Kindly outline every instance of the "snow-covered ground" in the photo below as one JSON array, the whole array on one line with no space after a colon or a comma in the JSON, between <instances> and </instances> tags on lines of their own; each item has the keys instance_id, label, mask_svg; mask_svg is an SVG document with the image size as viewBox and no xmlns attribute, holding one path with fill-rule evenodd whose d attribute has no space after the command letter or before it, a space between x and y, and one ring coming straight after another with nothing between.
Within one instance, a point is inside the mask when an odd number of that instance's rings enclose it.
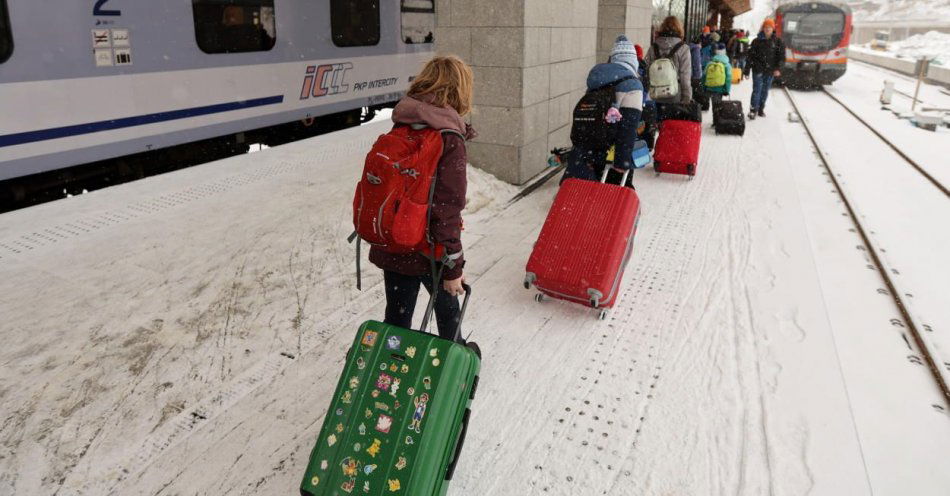
<instances>
[{"instance_id":1,"label":"snow-covered ground","mask_svg":"<svg viewBox=\"0 0 950 496\"><path fill-rule=\"evenodd\" d=\"M944 126L932 132L916 128L910 120L913 97L916 87L916 79L898 73L859 62L852 61L849 65L847 75L827 89L854 110L886 137L900 146L902 150L945 185L950 184L950 163L946 159L950 154L950 129ZM950 113L950 95L937 85L921 84L916 110L929 109L943 109ZM893 82L896 91L888 108L883 109L879 99L886 80Z\"/></svg>"},{"instance_id":2,"label":"snow-covered ground","mask_svg":"<svg viewBox=\"0 0 950 496\"><path fill-rule=\"evenodd\" d=\"M856 22L885 21L942 21L950 20L950 0L865 0L861 2L849 2L853 10Z\"/></svg>"},{"instance_id":3,"label":"snow-covered ground","mask_svg":"<svg viewBox=\"0 0 950 496\"><path fill-rule=\"evenodd\" d=\"M950 419L946 404L904 331L890 322L900 316L873 270L801 127L783 118L791 109L779 91L772 91L767 118L750 122L744 139L705 132L698 177L692 181L640 171L635 178L644 213L620 303L602 323L591 310L561 302L536 303L521 284L525 263L557 186L550 183L519 202L505 206L517 189L472 169L464 238L474 296L466 326L485 354L468 440L449 494L509 495L514 494L945 494L950 486ZM367 147L389 124L381 122L175 172L0 216L0 333L6 345L0 351L0 494L294 494L357 323L383 315L380 271L365 263L363 293L353 287L353 248L347 244L352 188ZM834 90L877 114L874 86L853 67ZM922 287L908 283L916 298L946 299L947 283L935 276ZM927 316L937 333L950 329L945 312ZM901 260L901 273L929 269L915 260ZM744 81L734 92L746 102L751 85ZM945 238L934 236L935 249L947 250ZM945 213L930 211L938 226Z\"/></svg>"},{"instance_id":4,"label":"snow-covered ground","mask_svg":"<svg viewBox=\"0 0 950 496\"><path fill-rule=\"evenodd\" d=\"M943 33L934 31L912 36L904 40L889 42L886 52L899 58L906 58L914 60L922 58L932 59L932 63L945 66L950 66L950 33ZM870 49L870 42L866 46Z\"/></svg>"}]
</instances>

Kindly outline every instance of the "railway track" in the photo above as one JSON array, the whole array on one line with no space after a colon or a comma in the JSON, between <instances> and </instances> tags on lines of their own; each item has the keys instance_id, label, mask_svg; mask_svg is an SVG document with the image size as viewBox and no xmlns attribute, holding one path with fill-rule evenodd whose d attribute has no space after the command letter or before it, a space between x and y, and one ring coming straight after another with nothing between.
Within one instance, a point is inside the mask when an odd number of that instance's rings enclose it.
<instances>
[{"instance_id":1,"label":"railway track","mask_svg":"<svg viewBox=\"0 0 950 496\"><path fill-rule=\"evenodd\" d=\"M853 117L886 144L911 166L927 179L931 184L942 192L946 196L950 199L950 189L941 183L929 173L917 162L908 156L897 146L839 99L822 87L821 91L843 108ZM786 88L786 93L788 96L788 91Z\"/></svg>"},{"instance_id":2,"label":"railway track","mask_svg":"<svg viewBox=\"0 0 950 496\"><path fill-rule=\"evenodd\" d=\"M798 116L822 164L829 176L872 260L874 267L879 274L903 319L903 323L910 332L915 344L933 375L946 401L950 406L950 363L942 360L936 348L924 332L925 327L912 315L904 298L905 292L901 291L897 283L890 275L898 272L887 266L881 255L882 249L871 239L870 230L863 224L854 204L839 180L839 176L810 128L807 117L802 113L790 91L784 87L784 93ZM827 95L847 110L854 118L858 120L945 194L949 196L947 189L902 152L891 142L885 138L838 99L825 91Z\"/></svg>"}]
</instances>

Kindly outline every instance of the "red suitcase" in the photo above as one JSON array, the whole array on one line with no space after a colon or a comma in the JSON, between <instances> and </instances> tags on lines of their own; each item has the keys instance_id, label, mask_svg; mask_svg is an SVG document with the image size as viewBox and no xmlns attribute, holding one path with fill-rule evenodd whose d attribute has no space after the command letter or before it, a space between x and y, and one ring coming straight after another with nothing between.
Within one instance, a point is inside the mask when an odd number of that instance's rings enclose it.
<instances>
[{"instance_id":1,"label":"red suitcase","mask_svg":"<svg viewBox=\"0 0 950 496\"><path fill-rule=\"evenodd\" d=\"M654 169L657 174L664 173L682 174L695 177L698 161L701 138L701 123L681 120L666 120L661 123L659 135L654 150Z\"/></svg>"},{"instance_id":2,"label":"red suitcase","mask_svg":"<svg viewBox=\"0 0 950 496\"><path fill-rule=\"evenodd\" d=\"M612 307L616 300L624 270L631 253L640 214L640 201L634 189L606 183L570 178L561 185L527 264L524 285L529 290L532 284L541 292L536 299L541 301L545 295L591 306L601 310L598 318L605 319L607 308Z\"/></svg>"}]
</instances>

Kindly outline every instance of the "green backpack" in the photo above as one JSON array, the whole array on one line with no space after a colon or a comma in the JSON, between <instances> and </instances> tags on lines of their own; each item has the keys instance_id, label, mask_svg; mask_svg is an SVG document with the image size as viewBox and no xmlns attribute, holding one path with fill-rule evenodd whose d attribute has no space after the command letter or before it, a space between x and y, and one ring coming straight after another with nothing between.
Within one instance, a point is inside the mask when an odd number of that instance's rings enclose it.
<instances>
[{"instance_id":1,"label":"green backpack","mask_svg":"<svg viewBox=\"0 0 950 496\"><path fill-rule=\"evenodd\" d=\"M706 88L719 88L725 86L726 82L726 68L725 64L719 61L713 61L707 66L704 84L705 84Z\"/></svg>"}]
</instances>

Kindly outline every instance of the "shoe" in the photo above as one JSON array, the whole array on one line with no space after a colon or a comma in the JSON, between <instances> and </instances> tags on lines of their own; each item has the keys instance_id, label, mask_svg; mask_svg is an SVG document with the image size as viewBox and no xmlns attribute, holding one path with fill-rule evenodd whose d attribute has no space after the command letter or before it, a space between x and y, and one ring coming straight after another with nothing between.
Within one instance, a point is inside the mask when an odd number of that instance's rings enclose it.
<instances>
[{"instance_id":1,"label":"shoe","mask_svg":"<svg viewBox=\"0 0 950 496\"><path fill-rule=\"evenodd\" d=\"M750 120L754 120L756 117L756 113L753 109L748 115L748 119Z\"/></svg>"},{"instance_id":2,"label":"shoe","mask_svg":"<svg viewBox=\"0 0 950 496\"><path fill-rule=\"evenodd\" d=\"M763 109L759 109L757 113L758 116L761 117L765 117L765 114Z\"/></svg>"}]
</instances>

